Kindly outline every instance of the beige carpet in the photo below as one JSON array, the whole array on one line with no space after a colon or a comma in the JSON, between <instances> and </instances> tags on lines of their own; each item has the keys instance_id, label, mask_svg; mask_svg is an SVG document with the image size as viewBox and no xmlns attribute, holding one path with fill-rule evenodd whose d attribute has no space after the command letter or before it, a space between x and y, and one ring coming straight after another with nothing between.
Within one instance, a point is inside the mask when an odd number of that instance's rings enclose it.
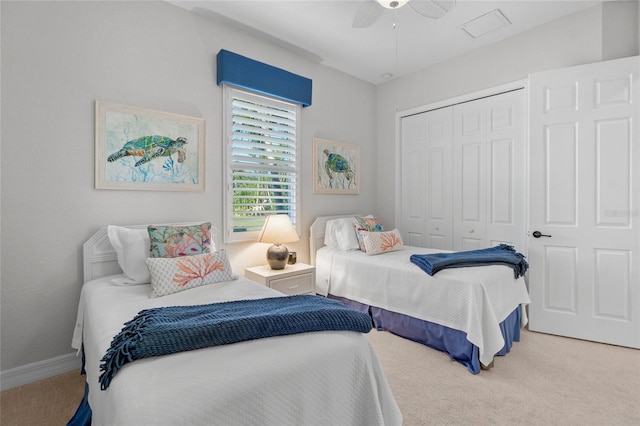
<instances>
[{"instance_id":1,"label":"beige carpet","mask_svg":"<svg viewBox=\"0 0 640 426\"><path fill-rule=\"evenodd\" d=\"M0 426L32 426L65 425L75 412L84 394L84 376L81 376L79 371L74 371L26 385L10 389L0 393Z\"/></svg>"},{"instance_id":2,"label":"beige carpet","mask_svg":"<svg viewBox=\"0 0 640 426\"><path fill-rule=\"evenodd\" d=\"M536 333L523 330L520 342L514 344L510 353L504 357L496 357L493 369L472 376L462 365L450 361L447 355L385 332L370 332L370 339L375 349L404 417L405 425L505 425L509 424L528 425L640 425L640 351L636 350Z\"/></svg>"},{"instance_id":3,"label":"beige carpet","mask_svg":"<svg viewBox=\"0 0 640 426\"><path fill-rule=\"evenodd\" d=\"M372 331L369 337L403 414L406 426L420 425L640 425L640 351L524 331L521 342L515 344L509 356L496 358L495 368L473 376L462 366L453 362L444 354L385 332ZM74 412L83 394L83 379L78 372L72 372L0 393L1 407L0 425L4 426L21 425L64 425Z\"/></svg>"}]
</instances>

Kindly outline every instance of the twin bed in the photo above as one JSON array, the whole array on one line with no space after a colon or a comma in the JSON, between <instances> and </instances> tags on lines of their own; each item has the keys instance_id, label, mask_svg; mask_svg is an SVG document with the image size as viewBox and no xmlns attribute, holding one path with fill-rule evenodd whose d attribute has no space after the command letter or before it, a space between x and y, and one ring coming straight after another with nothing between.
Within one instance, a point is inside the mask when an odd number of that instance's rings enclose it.
<instances>
[{"instance_id":1,"label":"twin bed","mask_svg":"<svg viewBox=\"0 0 640 426\"><path fill-rule=\"evenodd\" d=\"M100 378L104 369L101 361L124 326L141 311L165 307L217 304L225 302L267 300L284 296L279 292L238 276L155 297L158 287L141 281L132 286L122 269L146 270L140 259L124 258L122 244L140 244L126 238L113 245L107 228L102 228L83 245L84 279L72 346L82 353L87 382L85 397L69 425L171 424L298 425L328 424L401 425L402 417L373 350L363 332L336 330L317 331L255 339L127 361L127 350L119 361L118 372L106 387ZM332 244L325 245L327 222L339 220L344 224L356 215L318 217L311 227L311 259L316 267L316 292L366 314L367 323L442 351L474 373L492 365L494 356L506 354L519 338L520 328L526 324L525 306L529 298L523 278L514 278L512 270L501 265L443 270L431 277L409 261L411 254L432 253L436 250L405 246L399 250L373 255L354 249L345 250ZM211 227L211 253L217 253L218 231ZM147 226L133 226L120 229L140 234Z\"/></svg>"},{"instance_id":2,"label":"twin bed","mask_svg":"<svg viewBox=\"0 0 640 426\"><path fill-rule=\"evenodd\" d=\"M218 282L158 297L150 297L150 284L116 285L113 281L124 276L105 227L84 244L84 280L72 347L82 350L87 381L85 399L70 424L118 425L129 424L141 425L218 424L277 425L326 424L401 425L402 417L371 346L363 333L351 331L319 331L265 338L141 359L123 365L105 390L100 387L100 363L114 337L140 310L166 306L197 305L237 300L282 297L281 293L244 278ZM217 232L212 229L214 251Z\"/></svg>"},{"instance_id":3,"label":"twin bed","mask_svg":"<svg viewBox=\"0 0 640 426\"><path fill-rule=\"evenodd\" d=\"M409 261L411 255L441 252L442 250L405 246L400 250L371 255L343 242L355 238L347 233L356 232L348 225L355 215L317 217L310 230L310 253L316 267L316 290L319 294L336 299L371 316L376 327L415 341L447 353L454 360L466 366L469 371L476 374L482 369L492 367L494 355L505 355L520 337L520 330L527 322L524 306L530 302L524 278L515 278L512 269L499 265L492 265L468 268L445 269L431 276ZM326 239L327 222L332 224L342 222L343 226L331 226L332 236Z\"/></svg>"}]
</instances>

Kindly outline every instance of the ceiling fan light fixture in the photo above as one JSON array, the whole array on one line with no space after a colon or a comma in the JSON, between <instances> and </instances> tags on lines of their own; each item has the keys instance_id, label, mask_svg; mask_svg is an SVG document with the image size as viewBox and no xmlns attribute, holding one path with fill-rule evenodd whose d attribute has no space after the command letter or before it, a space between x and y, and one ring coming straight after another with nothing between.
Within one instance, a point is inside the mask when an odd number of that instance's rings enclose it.
<instances>
[{"instance_id":1,"label":"ceiling fan light fixture","mask_svg":"<svg viewBox=\"0 0 640 426\"><path fill-rule=\"evenodd\" d=\"M393 1L385 0L376 0L377 4L378 3L382 6L388 9L397 9L405 5L409 0L391 0Z\"/></svg>"}]
</instances>

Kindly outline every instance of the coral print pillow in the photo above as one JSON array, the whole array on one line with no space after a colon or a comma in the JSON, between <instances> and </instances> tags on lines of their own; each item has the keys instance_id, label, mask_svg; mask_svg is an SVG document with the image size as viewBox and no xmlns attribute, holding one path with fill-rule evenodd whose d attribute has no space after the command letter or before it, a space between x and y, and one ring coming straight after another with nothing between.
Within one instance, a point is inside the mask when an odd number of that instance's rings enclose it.
<instances>
[{"instance_id":1,"label":"coral print pillow","mask_svg":"<svg viewBox=\"0 0 640 426\"><path fill-rule=\"evenodd\" d=\"M171 258L147 258L146 262L151 276L152 297L164 296L196 287L226 281L236 280L238 276L234 276L225 249L217 252L191 256Z\"/></svg>"},{"instance_id":2,"label":"coral print pillow","mask_svg":"<svg viewBox=\"0 0 640 426\"><path fill-rule=\"evenodd\" d=\"M207 222L202 224L189 226L159 226L151 225L147 227L150 243L150 256L153 258L167 258L196 255L211 252L211 237L210 235L211 223Z\"/></svg>"},{"instance_id":3,"label":"coral print pillow","mask_svg":"<svg viewBox=\"0 0 640 426\"><path fill-rule=\"evenodd\" d=\"M362 237L366 250L365 250L368 255L374 255L403 249L403 244L400 233L396 228L393 231L377 232L359 231Z\"/></svg>"}]
</instances>

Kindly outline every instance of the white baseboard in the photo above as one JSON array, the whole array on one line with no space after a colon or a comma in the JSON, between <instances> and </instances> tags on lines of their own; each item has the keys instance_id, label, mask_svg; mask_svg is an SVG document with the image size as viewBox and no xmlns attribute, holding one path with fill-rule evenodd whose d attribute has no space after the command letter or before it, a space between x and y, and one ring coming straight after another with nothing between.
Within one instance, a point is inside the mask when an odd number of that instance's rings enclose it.
<instances>
[{"instance_id":1,"label":"white baseboard","mask_svg":"<svg viewBox=\"0 0 640 426\"><path fill-rule=\"evenodd\" d=\"M19 386L31 383L81 368L82 358L73 353L57 357L18 367L8 370L0 372L0 391L4 391Z\"/></svg>"}]
</instances>

